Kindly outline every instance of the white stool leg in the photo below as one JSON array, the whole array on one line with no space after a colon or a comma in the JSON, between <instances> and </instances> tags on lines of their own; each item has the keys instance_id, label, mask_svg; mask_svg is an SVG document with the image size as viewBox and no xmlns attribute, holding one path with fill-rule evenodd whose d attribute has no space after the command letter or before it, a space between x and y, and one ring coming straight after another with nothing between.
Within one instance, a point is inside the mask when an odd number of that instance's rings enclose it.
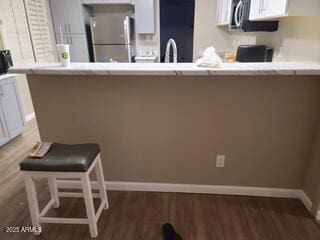
<instances>
[{"instance_id":1,"label":"white stool leg","mask_svg":"<svg viewBox=\"0 0 320 240\"><path fill-rule=\"evenodd\" d=\"M60 204L60 201L58 195L58 191L56 183L56 179L53 177L49 177L48 179L48 183L51 197L55 202L53 206L55 208L59 208Z\"/></svg>"},{"instance_id":2,"label":"white stool leg","mask_svg":"<svg viewBox=\"0 0 320 240\"><path fill-rule=\"evenodd\" d=\"M81 179L84 197L87 215L90 232L91 237L93 238L97 237L98 233L96 220L94 207L92 193L90 182L89 175L88 173L84 173L81 175Z\"/></svg>"},{"instance_id":3,"label":"white stool leg","mask_svg":"<svg viewBox=\"0 0 320 240\"><path fill-rule=\"evenodd\" d=\"M100 154L96 157L98 157L98 160L96 164L95 169L97 179L99 188L99 190L101 201L104 201L105 203L104 209L108 209L109 207L108 199L105 185L104 180L103 170L102 167Z\"/></svg>"},{"instance_id":4,"label":"white stool leg","mask_svg":"<svg viewBox=\"0 0 320 240\"><path fill-rule=\"evenodd\" d=\"M23 176L24 178L27 196L31 219L33 227L40 227L39 220L39 214L40 216L39 209L37 195L34 181L30 175L24 174ZM34 232L34 235L40 235L41 232Z\"/></svg>"}]
</instances>

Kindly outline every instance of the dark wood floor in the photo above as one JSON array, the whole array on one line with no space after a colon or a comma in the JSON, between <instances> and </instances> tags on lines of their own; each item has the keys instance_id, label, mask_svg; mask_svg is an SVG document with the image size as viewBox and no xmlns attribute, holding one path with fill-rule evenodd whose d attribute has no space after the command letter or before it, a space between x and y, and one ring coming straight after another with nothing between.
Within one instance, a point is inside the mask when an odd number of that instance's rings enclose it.
<instances>
[{"instance_id":1,"label":"dark wood floor","mask_svg":"<svg viewBox=\"0 0 320 240\"><path fill-rule=\"evenodd\" d=\"M184 240L320 240L320 228L312 217L299 200L275 198L251 197L216 195L165 193L137 192L125 192L109 191L110 210L104 211L98 223L99 234L97 239L110 240L161 240L161 224L168 222L173 224ZM16 170L19 159L23 156L23 152L29 145L24 142L34 140L39 137L34 129L27 134L13 143L16 151L11 151L12 146L0 150L0 157L8 159L2 163L0 179L0 226L31 226L23 183L20 175ZM88 227L84 225L61 225L43 224L43 233L38 237L25 233L4 233L2 228L0 235L1 240L11 239L16 240L29 239L63 240L74 239L78 240L90 239ZM67 217L85 217L84 203L82 199L62 198L60 209L53 209L48 213L52 216ZM44 206L49 199L49 194L45 180L38 181L40 206ZM13 181L10 180L10 170ZM28 127L37 128L32 125ZM95 206L100 202L96 201ZM20 154L15 153L19 150Z\"/></svg>"}]
</instances>

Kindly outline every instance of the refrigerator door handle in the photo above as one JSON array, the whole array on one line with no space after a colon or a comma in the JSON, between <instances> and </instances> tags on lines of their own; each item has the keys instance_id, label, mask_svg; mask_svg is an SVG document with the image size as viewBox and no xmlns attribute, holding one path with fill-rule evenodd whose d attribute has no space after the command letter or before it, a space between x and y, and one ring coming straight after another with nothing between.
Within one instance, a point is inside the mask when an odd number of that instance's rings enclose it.
<instances>
[{"instance_id":1,"label":"refrigerator door handle","mask_svg":"<svg viewBox=\"0 0 320 240\"><path fill-rule=\"evenodd\" d=\"M129 20L127 16L126 19L124 21L124 34L125 44L130 44L130 32L129 27L128 23L129 24L128 20Z\"/></svg>"},{"instance_id":2,"label":"refrigerator door handle","mask_svg":"<svg viewBox=\"0 0 320 240\"><path fill-rule=\"evenodd\" d=\"M127 16L125 20L124 21L124 29L125 41L126 49L128 56L128 62L131 62L131 56L130 39L130 30L129 26L130 20L128 16Z\"/></svg>"}]
</instances>

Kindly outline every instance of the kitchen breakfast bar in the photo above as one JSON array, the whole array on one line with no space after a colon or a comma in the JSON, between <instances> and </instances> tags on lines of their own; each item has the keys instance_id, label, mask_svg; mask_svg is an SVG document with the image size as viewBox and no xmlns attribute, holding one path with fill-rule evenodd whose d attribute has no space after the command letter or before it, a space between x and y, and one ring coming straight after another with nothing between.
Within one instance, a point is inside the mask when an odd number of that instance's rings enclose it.
<instances>
[{"instance_id":1,"label":"kitchen breakfast bar","mask_svg":"<svg viewBox=\"0 0 320 240\"><path fill-rule=\"evenodd\" d=\"M305 176L313 150L315 139L319 133L320 107L320 63L246 63L224 64L218 69L201 68L193 64L133 64L111 63L72 63L70 68L60 67L56 64L38 64L11 68L10 73L27 74L28 81L42 141L76 144L77 143L95 142L101 145L102 163L106 180L110 182L109 189L114 186L131 189L129 184L135 184L145 190L165 190L168 183L187 193L187 186L218 186L222 185L287 189L304 189L312 201L320 201L320 197L313 190L312 182L304 183ZM216 168L215 161L218 154L226 155L226 168ZM167 191L174 191L173 187L167 187Z\"/></svg>"}]
</instances>

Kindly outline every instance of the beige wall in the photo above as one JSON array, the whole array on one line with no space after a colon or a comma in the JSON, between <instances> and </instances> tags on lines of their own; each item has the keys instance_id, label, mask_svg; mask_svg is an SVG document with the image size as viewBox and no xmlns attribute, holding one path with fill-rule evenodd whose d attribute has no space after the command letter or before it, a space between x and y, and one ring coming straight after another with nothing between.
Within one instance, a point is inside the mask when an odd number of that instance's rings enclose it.
<instances>
[{"instance_id":1,"label":"beige wall","mask_svg":"<svg viewBox=\"0 0 320 240\"><path fill-rule=\"evenodd\" d=\"M279 31L272 33L239 33L229 32L226 27L216 27L216 10L217 0L196 0L195 17L194 51L194 59L198 58L198 53L202 51L208 46L214 46L218 51L223 50L232 50L234 40L238 41L242 44L264 44L269 45L275 48L275 61L320 61L320 25L315 23L320 22L320 17L297 17L281 18L279 26Z\"/></svg>"},{"instance_id":2,"label":"beige wall","mask_svg":"<svg viewBox=\"0 0 320 240\"><path fill-rule=\"evenodd\" d=\"M304 175L320 113L320 84L319 77L281 76L153 76L86 76L32 75L29 79L41 135L43 140L68 143L97 142L102 146L104 172L107 180L118 181L158 182L200 184L254 186L263 187L302 188ZM226 167L222 169L215 168L215 158L216 154L227 154Z\"/></svg>"},{"instance_id":3,"label":"beige wall","mask_svg":"<svg viewBox=\"0 0 320 240\"><path fill-rule=\"evenodd\" d=\"M315 142L313 146L313 149L310 160L307 167L306 175L304 184L303 188L305 192L313 203L313 206L312 211L315 215L318 210L318 207L320 203L320 122L317 130L317 134L315 138Z\"/></svg>"}]
</instances>

